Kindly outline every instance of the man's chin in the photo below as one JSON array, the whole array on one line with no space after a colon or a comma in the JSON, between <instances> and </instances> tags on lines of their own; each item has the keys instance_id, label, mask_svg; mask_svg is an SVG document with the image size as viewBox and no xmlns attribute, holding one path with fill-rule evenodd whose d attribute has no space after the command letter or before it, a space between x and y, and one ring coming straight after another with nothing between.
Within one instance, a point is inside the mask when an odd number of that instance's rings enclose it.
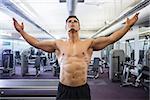
<instances>
[{"instance_id":1,"label":"man's chin","mask_svg":"<svg viewBox=\"0 0 150 100\"><path fill-rule=\"evenodd\" d=\"M72 28L67 32L77 32L77 30L76 30L73 28Z\"/></svg>"}]
</instances>

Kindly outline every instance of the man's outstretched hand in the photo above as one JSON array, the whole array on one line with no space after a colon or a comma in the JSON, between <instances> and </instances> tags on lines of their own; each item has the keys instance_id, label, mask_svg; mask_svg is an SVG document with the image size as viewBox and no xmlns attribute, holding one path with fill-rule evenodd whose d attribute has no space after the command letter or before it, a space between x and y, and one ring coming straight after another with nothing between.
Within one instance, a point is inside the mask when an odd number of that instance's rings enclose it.
<instances>
[{"instance_id":1,"label":"man's outstretched hand","mask_svg":"<svg viewBox=\"0 0 150 100\"><path fill-rule=\"evenodd\" d=\"M135 24L138 19L138 17L139 13L136 13L130 20L128 17L126 23L125 21L126 25L128 25L130 27L131 27Z\"/></svg>"},{"instance_id":2,"label":"man's outstretched hand","mask_svg":"<svg viewBox=\"0 0 150 100\"><path fill-rule=\"evenodd\" d=\"M14 17L13 20L13 21L15 29L19 32L23 31L24 30L24 26L22 22L20 25Z\"/></svg>"}]
</instances>

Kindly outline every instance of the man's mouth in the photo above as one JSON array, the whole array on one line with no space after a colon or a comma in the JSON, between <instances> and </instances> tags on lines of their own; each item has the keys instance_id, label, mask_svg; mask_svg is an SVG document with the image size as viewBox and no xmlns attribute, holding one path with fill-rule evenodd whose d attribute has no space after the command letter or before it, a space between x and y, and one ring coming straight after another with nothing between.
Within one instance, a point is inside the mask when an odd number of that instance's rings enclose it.
<instances>
[{"instance_id":1,"label":"man's mouth","mask_svg":"<svg viewBox=\"0 0 150 100\"><path fill-rule=\"evenodd\" d=\"M71 27L74 27L74 25L71 25Z\"/></svg>"}]
</instances>

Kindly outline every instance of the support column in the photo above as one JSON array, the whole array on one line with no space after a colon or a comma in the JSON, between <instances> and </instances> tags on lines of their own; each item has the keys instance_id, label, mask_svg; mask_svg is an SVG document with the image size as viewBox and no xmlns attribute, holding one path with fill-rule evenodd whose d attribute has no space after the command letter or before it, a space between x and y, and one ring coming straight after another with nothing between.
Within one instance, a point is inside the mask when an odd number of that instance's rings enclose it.
<instances>
[{"instance_id":1,"label":"support column","mask_svg":"<svg viewBox=\"0 0 150 100\"><path fill-rule=\"evenodd\" d=\"M139 41L139 27L135 27L134 31L135 33L135 43L134 41L135 45L135 49L134 47L135 53L135 65L139 64L138 63L139 57L139 52L140 48L141 48L139 44L140 44Z\"/></svg>"}]
</instances>

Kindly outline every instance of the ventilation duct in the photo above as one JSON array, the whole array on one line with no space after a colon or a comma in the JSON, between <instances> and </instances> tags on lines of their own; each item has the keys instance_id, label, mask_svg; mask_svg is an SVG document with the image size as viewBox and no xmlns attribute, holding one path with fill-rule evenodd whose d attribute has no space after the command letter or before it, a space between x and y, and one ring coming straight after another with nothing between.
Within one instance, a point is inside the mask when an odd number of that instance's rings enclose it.
<instances>
[{"instance_id":1,"label":"ventilation duct","mask_svg":"<svg viewBox=\"0 0 150 100\"><path fill-rule=\"evenodd\" d=\"M140 16L139 20L141 20L146 16L150 16L150 9L149 11L150 8L149 3L150 5L150 0L146 0L142 1L135 6L127 12L112 22L108 25L97 31L92 37L93 38L100 36L103 36L111 34L113 32L118 29L122 27L122 25L121 21L126 18L130 16L135 13L140 11Z\"/></svg>"},{"instance_id":2,"label":"ventilation duct","mask_svg":"<svg viewBox=\"0 0 150 100\"><path fill-rule=\"evenodd\" d=\"M71 15L75 15L75 11L77 3L84 3L84 0L59 0L60 3L67 3L68 14Z\"/></svg>"},{"instance_id":3,"label":"ventilation duct","mask_svg":"<svg viewBox=\"0 0 150 100\"><path fill-rule=\"evenodd\" d=\"M18 15L23 18L27 21L34 25L35 26L39 29L40 29L44 32L49 35L53 38L55 39L55 37L54 37L50 34L44 29L32 20L28 17L27 16L24 11L20 10L19 7L18 7L13 3L9 0L1 0L1 5L2 5L8 10Z\"/></svg>"},{"instance_id":4,"label":"ventilation duct","mask_svg":"<svg viewBox=\"0 0 150 100\"><path fill-rule=\"evenodd\" d=\"M65 3L67 1L65 0L59 0L60 3ZM78 3L84 3L84 0L77 0Z\"/></svg>"},{"instance_id":5,"label":"ventilation duct","mask_svg":"<svg viewBox=\"0 0 150 100\"><path fill-rule=\"evenodd\" d=\"M67 5L69 16L74 15L75 15L75 11L77 3L77 0L67 0Z\"/></svg>"}]
</instances>

